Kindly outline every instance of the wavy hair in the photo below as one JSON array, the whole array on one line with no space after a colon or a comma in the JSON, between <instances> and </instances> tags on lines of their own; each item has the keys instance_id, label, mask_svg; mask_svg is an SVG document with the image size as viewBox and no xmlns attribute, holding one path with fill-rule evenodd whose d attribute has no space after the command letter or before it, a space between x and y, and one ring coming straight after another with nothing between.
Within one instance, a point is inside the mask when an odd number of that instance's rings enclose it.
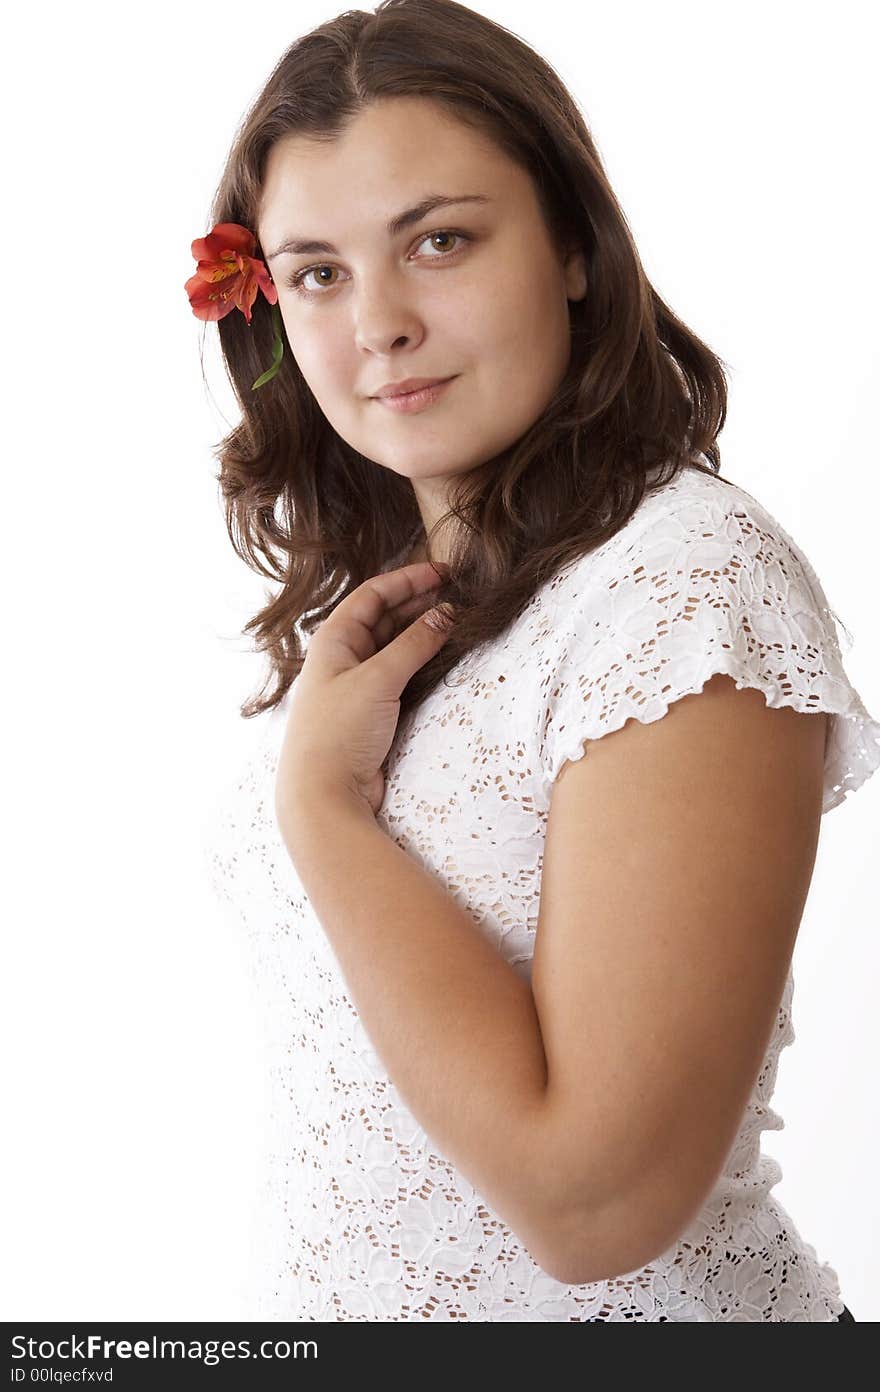
<instances>
[{"instance_id":1,"label":"wavy hair","mask_svg":"<svg viewBox=\"0 0 880 1392\"><path fill-rule=\"evenodd\" d=\"M721 478L717 437L726 419L726 365L676 316L650 284L582 113L554 69L514 33L453 0L384 0L374 12L348 10L299 38L284 53L237 130L214 200L210 223L236 222L256 231L268 151L291 132L330 142L371 102L398 96L428 97L485 135L529 173L549 232L560 250L573 242L585 251L587 298L569 304L571 352L564 379L540 416L511 448L450 481L446 512L424 540L428 560L432 533L454 515L448 575L432 597L453 603L456 621L441 650L414 674L401 696L401 715L419 703L469 650L504 631L542 584L565 565L607 541L629 520L646 492L664 485L688 464ZM351 590L404 556L423 528L410 481L361 454L335 433L288 350L274 379L254 393L250 386L270 360L273 337L270 304L258 295L250 328L240 312L217 321L222 354L241 412L241 420L214 450L230 539L241 560L280 586L242 630L270 660L263 688L240 707L245 718L276 707L303 666L306 640Z\"/></svg>"}]
</instances>

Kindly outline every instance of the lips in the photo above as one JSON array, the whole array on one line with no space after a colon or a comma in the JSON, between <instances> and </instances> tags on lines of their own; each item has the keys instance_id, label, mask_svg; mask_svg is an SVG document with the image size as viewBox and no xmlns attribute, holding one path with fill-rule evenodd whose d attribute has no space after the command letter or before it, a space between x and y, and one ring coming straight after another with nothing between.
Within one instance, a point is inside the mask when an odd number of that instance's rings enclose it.
<instances>
[{"instance_id":1,"label":"lips","mask_svg":"<svg viewBox=\"0 0 880 1392\"><path fill-rule=\"evenodd\" d=\"M400 414L411 414L419 412L431 406L449 391L457 378L435 379L432 385L394 394L376 397L375 400L387 410Z\"/></svg>"},{"instance_id":2,"label":"lips","mask_svg":"<svg viewBox=\"0 0 880 1392\"><path fill-rule=\"evenodd\" d=\"M373 395L377 398L384 399L395 396L408 395L420 390L442 384L451 378L419 378L403 379L399 382L386 384Z\"/></svg>"}]
</instances>

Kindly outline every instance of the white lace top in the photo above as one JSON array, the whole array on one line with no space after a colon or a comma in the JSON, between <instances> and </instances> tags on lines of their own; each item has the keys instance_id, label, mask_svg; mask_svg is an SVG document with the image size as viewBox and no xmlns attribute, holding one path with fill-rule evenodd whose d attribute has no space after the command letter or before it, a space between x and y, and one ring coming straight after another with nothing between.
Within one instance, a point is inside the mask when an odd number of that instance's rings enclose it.
<instances>
[{"instance_id":1,"label":"white lace top","mask_svg":"<svg viewBox=\"0 0 880 1392\"><path fill-rule=\"evenodd\" d=\"M721 1176L695 1223L660 1257L643 1269L607 1281L565 1286L543 1271L488 1203L440 1152L404 1103L360 1022L329 943L299 884L274 820L274 777L291 695L265 718L264 739L206 834L213 883L245 931L266 1025L267 1066L274 1090L256 1256L257 1318L320 1321L832 1321L844 1308L836 1273L805 1240L772 1193L782 1168L760 1149L761 1133L784 1125L771 1103L780 1053L793 1039L791 971L779 1005L778 1022ZM763 692L769 705L828 712L824 813L861 785L880 764L880 723L870 717L844 671L832 616L819 580L802 552L763 507L744 491L690 469L647 498L624 528L605 545L556 573L496 640L467 654L418 710L402 718L386 766L386 796L378 819L389 836L434 873L518 972L530 979L551 784L565 760L583 756L583 742L617 729L630 717L651 723L718 671Z\"/></svg>"}]
</instances>

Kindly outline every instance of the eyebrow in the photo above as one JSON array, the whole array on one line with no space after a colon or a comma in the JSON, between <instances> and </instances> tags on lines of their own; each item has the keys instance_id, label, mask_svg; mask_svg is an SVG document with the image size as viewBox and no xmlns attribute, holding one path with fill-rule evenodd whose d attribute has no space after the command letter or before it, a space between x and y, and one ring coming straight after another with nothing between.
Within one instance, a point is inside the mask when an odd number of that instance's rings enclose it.
<instances>
[{"instance_id":1,"label":"eyebrow","mask_svg":"<svg viewBox=\"0 0 880 1392\"><path fill-rule=\"evenodd\" d=\"M437 208L468 202L488 203L492 201L488 196L480 194L453 196L435 194L428 196L415 205L394 216L387 224L387 232L392 238L407 227L420 221ZM292 237L287 239L266 258L269 262L284 254L340 254L335 246L327 242Z\"/></svg>"}]
</instances>

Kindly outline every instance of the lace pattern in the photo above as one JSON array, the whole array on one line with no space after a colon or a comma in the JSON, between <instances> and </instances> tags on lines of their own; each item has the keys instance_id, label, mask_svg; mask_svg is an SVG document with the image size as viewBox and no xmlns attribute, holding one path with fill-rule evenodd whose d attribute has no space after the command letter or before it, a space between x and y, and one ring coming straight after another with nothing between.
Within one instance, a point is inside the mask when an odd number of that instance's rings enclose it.
<instances>
[{"instance_id":1,"label":"lace pattern","mask_svg":"<svg viewBox=\"0 0 880 1392\"><path fill-rule=\"evenodd\" d=\"M313 1320L568 1321L831 1321L844 1310L835 1270L820 1259L771 1192L782 1170L760 1147L761 1133L784 1125L771 1104L781 1050L794 1040L790 970L771 1039L723 1173L698 1218L668 1251L642 1270L590 1285L565 1286L546 1274L478 1192L440 1153L401 1099L355 1010L331 948L296 877L274 820L274 779L290 698L268 716L263 741L206 832L206 852L215 888L246 934L255 988L263 1005L273 1097L255 1269L261 1318ZM671 703L719 669L763 690L769 702L832 712L826 755L826 811L859 786L880 761L880 731L846 678L823 593L804 557L753 499L715 479L690 471L645 501L617 538L552 578L498 640L466 655L450 677L401 722L386 764L386 796L378 818L388 834L431 871L514 968L529 978L537 923L543 846L553 780L565 759L582 757L585 743L629 719L658 720Z\"/></svg>"},{"instance_id":2,"label":"lace pattern","mask_svg":"<svg viewBox=\"0 0 880 1392\"><path fill-rule=\"evenodd\" d=\"M830 712L823 812L830 811L880 765L880 727L869 715L844 670L831 607L808 559L776 521L747 493L701 475L686 476L663 494L647 499L636 535L624 529L603 549L601 586L592 568L576 563L549 583L555 613L565 617L547 633L542 689L548 718L541 749L547 778L552 782L566 760L583 757L585 742L620 728L631 716L647 723L661 718L674 700L701 690L710 675L726 672L738 686L760 689L769 706Z\"/></svg>"}]
</instances>

